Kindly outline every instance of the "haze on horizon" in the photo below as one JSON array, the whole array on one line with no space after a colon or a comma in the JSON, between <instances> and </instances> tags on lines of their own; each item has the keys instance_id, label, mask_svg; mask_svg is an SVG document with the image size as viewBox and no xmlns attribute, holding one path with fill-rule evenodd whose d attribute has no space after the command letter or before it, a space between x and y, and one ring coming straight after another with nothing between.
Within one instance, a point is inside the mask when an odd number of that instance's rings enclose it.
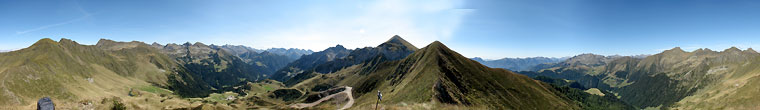
<instances>
[{"instance_id":1,"label":"haze on horizon","mask_svg":"<svg viewBox=\"0 0 760 110\"><path fill-rule=\"evenodd\" d=\"M437 40L467 57L481 57L489 59L508 57L533 57L537 56L556 57L572 56L583 53L592 53L606 55L627 55L654 54L677 46L689 51L701 48L708 48L719 51L734 46L743 49L760 46L760 12L760 1L742 0L714 1L698 1L676 0L667 1L649 0L642 1L546 0L475 0L413 1L393 0L371 1L302 1L292 2L270 1L234 1L214 2L197 0L183 1L163 1L145 0L123 1L70 0L48 1L26 0L2 0L0 6L0 50L13 50L27 47L42 38L68 38L83 44L94 44L101 38L123 41L157 42L162 44L171 43L198 42L221 45L225 44L242 45L263 49L275 47L309 49L317 51L340 44L348 48L357 48L378 45L394 35L399 35L419 48Z\"/></svg>"}]
</instances>

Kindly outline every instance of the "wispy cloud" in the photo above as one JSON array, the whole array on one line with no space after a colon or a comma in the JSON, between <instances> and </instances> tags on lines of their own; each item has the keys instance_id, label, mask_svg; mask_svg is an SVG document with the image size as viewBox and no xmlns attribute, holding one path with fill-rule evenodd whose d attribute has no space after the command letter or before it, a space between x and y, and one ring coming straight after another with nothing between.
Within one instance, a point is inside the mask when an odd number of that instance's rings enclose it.
<instances>
[{"instance_id":1,"label":"wispy cloud","mask_svg":"<svg viewBox=\"0 0 760 110\"><path fill-rule=\"evenodd\" d=\"M17 31L16 33L17 35L21 34L25 34L31 32L42 30L53 27L55 27L63 25L70 24L75 22L80 21L87 18L91 16L91 15L88 14L78 18L70 20L63 22L47 25L42 26L32 29L21 31Z\"/></svg>"},{"instance_id":2,"label":"wispy cloud","mask_svg":"<svg viewBox=\"0 0 760 110\"><path fill-rule=\"evenodd\" d=\"M17 35L24 34L31 32L42 30L53 27L69 24L86 19L96 14L98 13L96 13L92 14L83 9L81 5L78 2L74 1L73 0L74 5L74 9L75 7L79 12L83 14L82 16L77 18L62 22L46 25L35 28L22 31L17 31L16 33Z\"/></svg>"}]
</instances>

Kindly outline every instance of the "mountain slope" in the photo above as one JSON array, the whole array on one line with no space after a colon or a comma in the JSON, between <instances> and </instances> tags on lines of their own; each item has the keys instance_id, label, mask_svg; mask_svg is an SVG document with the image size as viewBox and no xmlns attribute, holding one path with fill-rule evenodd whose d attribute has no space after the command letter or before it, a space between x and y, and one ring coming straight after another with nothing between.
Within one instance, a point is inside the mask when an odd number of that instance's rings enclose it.
<instances>
[{"instance_id":1,"label":"mountain slope","mask_svg":"<svg viewBox=\"0 0 760 110\"><path fill-rule=\"evenodd\" d=\"M376 100L375 91L382 91L383 97L381 104L384 108L392 109L400 104L423 105L430 103L443 106L458 106L471 108L490 109L579 109L574 103L556 91L549 85L515 73L502 69L489 68L474 61L466 58L451 50L437 40L426 47L418 50L401 60L381 62L384 56L379 56L368 62L346 68L332 74L318 75L293 86L304 91L310 91L323 85L336 86L349 86L354 88L356 102L353 109L369 109L373 108Z\"/></svg>"},{"instance_id":2,"label":"mountain slope","mask_svg":"<svg viewBox=\"0 0 760 110\"><path fill-rule=\"evenodd\" d=\"M688 52L675 48L643 58L623 57L582 57L587 55L579 55L578 59L572 58L568 60L546 68L537 72L522 72L529 76L547 76L577 81L585 86L615 92L626 102L641 108L652 107L700 109L741 108L758 106L739 105L748 102L760 102L757 97L751 98L733 94L741 92L748 94L760 92L741 89L745 85L757 85L751 83L760 72L755 64L760 54L751 49L743 51L734 47L718 52L707 49L699 49L692 52ZM705 106L701 104L709 104L713 106ZM725 95L714 95L716 94L727 94Z\"/></svg>"},{"instance_id":3,"label":"mountain slope","mask_svg":"<svg viewBox=\"0 0 760 110\"><path fill-rule=\"evenodd\" d=\"M580 105L582 109L591 110L635 110L635 107L624 102L612 93L607 91L598 91L598 93L589 92L589 90L599 90L594 88L590 89L586 88L582 86L578 83L574 81L562 79L558 79L542 76L534 77L534 79L548 83L552 85L555 89L574 101Z\"/></svg>"},{"instance_id":4,"label":"mountain slope","mask_svg":"<svg viewBox=\"0 0 760 110\"><path fill-rule=\"evenodd\" d=\"M57 42L47 38L40 40L31 46L17 51L0 54L0 85L2 89L0 93L0 105L15 106L20 106L32 104L39 98L48 96L57 101L56 105L61 109L74 109L72 104L84 100L97 100L111 96L127 97L127 94L121 94L133 88L157 86L170 88L180 84L174 82L196 83L196 81L180 76L187 73L175 70L182 69L176 62L153 48L138 42L126 43L122 45L102 46L82 45L68 39L62 39ZM176 91L185 91L177 88Z\"/></svg>"}]
</instances>

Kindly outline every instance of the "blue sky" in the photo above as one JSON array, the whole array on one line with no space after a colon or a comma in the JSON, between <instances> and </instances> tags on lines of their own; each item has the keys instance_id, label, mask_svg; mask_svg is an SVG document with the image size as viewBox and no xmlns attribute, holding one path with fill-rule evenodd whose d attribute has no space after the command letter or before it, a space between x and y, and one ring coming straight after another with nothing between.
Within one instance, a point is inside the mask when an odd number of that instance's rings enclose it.
<instances>
[{"instance_id":1,"label":"blue sky","mask_svg":"<svg viewBox=\"0 0 760 110\"><path fill-rule=\"evenodd\" d=\"M386 0L381 1L349 0L326 1L236 0L207 1L193 0L6 0L1 0L0 5L0 50L12 50L27 47L42 38L69 38L84 44L94 44L101 38L123 41L135 41L167 43L202 42L208 44L224 44L243 45L259 48L281 47L320 50L339 44L352 48L378 45L394 35L399 35L420 48L437 39L467 57L482 57L492 59L506 57L528 57L539 56L556 57L571 56L583 53L593 53L607 55L625 55L652 54L678 46L688 50L703 48L720 50L734 46L742 48L760 47L760 2L749 0L554 0L439 0L430 1Z\"/></svg>"}]
</instances>

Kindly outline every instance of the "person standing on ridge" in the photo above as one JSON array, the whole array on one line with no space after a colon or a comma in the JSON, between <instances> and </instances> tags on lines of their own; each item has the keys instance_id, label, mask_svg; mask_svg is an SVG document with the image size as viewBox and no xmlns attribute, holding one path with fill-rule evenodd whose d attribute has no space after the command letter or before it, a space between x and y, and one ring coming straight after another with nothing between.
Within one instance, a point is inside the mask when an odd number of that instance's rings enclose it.
<instances>
[{"instance_id":1,"label":"person standing on ridge","mask_svg":"<svg viewBox=\"0 0 760 110\"><path fill-rule=\"evenodd\" d=\"M378 95L378 100L376 104L376 109L374 110L377 110L379 102L382 100L382 95L380 91L378 89L377 97Z\"/></svg>"}]
</instances>

